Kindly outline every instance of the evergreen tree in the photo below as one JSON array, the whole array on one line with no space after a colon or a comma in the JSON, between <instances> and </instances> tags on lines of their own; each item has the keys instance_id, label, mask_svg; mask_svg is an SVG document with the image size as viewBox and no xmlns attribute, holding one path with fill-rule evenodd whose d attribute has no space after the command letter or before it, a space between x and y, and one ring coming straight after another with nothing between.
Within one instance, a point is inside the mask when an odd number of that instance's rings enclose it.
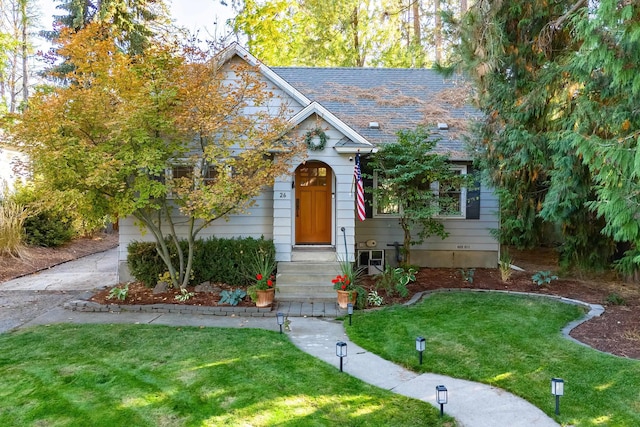
<instances>
[{"instance_id":1,"label":"evergreen tree","mask_svg":"<svg viewBox=\"0 0 640 427\"><path fill-rule=\"evenodd\" d=\"M159 34L167 31L165 27L169 22L167 7L163 0L54 0L59 4L55 7L63 13L54 17L53 29L49 31L42 31L41 35L46 39L54 43L59 39L62 29L70 29L77 32L92 22L110 23L118 34L118 44L121 49L132 54L140 54L148 46L150 39ZM53 65L46 74L59 76L68 74L71 66L67 60L61 64ZM57 47L48 55L54 63L57 56Z\"/></svg>"},{"instance_id":2,"label":"evergreen tree","mask_svg":"<svg viewBox=\"0 0 640 427\"><path fill-rule=\"evenodd\" d=\"M563 234L562 259L567 263L593 267L605 265L610 261L617 241L636 249L638 241L638 205L634 193L637 183L636 147L639 124L635 106L638 102L638 25L639 7L636 2L609 0L592 3L582 0L567 0L550 3L543 0L509 2L481 0L470 8L461 27L459 50L460 64L475 83L477 104L487 116L476 131L473 143L479 162L488 172L489 181L499 190L502 209L501 242L523 246L537 245L548 229L555 228ZM627 271L632 270L640 259L631 251L626 261Z\"/></svg>"}]
</instances>

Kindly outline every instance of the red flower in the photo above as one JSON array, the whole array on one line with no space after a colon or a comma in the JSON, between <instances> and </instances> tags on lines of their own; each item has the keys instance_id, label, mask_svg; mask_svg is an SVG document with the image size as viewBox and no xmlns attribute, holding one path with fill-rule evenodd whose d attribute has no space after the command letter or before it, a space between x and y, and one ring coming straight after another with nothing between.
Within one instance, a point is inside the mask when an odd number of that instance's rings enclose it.
<instances>
[{"instance_id":1,"label":"red flower","mask_svg":"<svg viewBox=\"0 0 640 427\"><path fill-rule=\"evenodd\" d=\"M262 275L258 273L256 276L257 281L258 280L262 280L263 276Z\"/></svg>"},{"instance_id":2,"label":"red flower","mask_svg":"<svg viewBox=\"0 0 640 427\"><path fill-rule=\"evenodd\" d=\"M272 280L267 280L267 286L272 287L273 285L273 284Z\"/></svg>"},{"instance_id":3,"label":"red flower","mask_svg":"<svg viewBox=\"0 0 640 427\"><path fill-rule=\"evenodd\" d=\"M346 285L344 283L342 286L343 291L344 290L346 289Z\"/></svg>"}]
</instances>

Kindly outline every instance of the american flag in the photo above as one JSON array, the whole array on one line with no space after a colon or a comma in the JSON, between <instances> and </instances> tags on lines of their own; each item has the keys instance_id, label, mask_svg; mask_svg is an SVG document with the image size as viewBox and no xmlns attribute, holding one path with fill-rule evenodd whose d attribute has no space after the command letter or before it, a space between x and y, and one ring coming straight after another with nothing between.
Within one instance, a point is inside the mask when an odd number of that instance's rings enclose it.
<instances>
[{"instance_id":1,"label":"american flag","mask_svg":"<svg viewBox=\"0 0 640 427\"><path fill-rule=\"evenodd\" d=\"M357 153L355 159L354 175L356 190L356 209L357 215L360 221L364 221L366 216L365 212L364 191L363 182L361 173L360 160L360 153Z\"/></svg>"}]
</instances>

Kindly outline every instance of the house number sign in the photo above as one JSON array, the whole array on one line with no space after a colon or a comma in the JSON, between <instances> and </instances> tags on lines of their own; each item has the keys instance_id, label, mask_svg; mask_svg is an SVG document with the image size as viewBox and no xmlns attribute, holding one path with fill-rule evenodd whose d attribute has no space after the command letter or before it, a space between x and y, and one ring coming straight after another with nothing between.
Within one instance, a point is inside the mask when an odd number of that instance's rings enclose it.
<instances>
[{"instance_id":1,"label":"house number sign","mask_svg":"<svg viewBox=\"0 0 640 427\"><path fill-rule=\"evenodd\" d=\"M279 193L279 198L281 199L285 199L289 198L289 193L287 192L279 192L278 195Z\"/></svg>"}]
</instances>

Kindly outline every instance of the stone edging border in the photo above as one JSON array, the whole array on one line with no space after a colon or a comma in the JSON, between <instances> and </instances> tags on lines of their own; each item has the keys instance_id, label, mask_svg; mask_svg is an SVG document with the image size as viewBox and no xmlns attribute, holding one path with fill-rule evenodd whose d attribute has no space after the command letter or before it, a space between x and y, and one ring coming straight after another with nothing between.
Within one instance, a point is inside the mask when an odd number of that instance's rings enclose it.
<instances>
[{"instance_id":1,"label":"stone edging border","mask_svg":"<svg viewBox=\"0 0 640 427\"><path fill-rule=\"evenodd\" d=\"M64 304L64 308L71 311L88 312L127 312L150 313L168 313L198 315L231 316L258 317L274 317L276 316L271 307L266 308L250 307L218 306L202 306L171 304L149 304L145 305L109 304L105 305L90 301L84 300L73 300Z\"/></svg>"},{"instance_id":2,"label":"stone edging border","mask_svg":"<svg viewBox=\"0 0 640 427\"><path fill-rule=\"evenodd\" d=\"M571 331L581 324L595 317L601 316L605 311L604 306L597 304L592 304L577 300L553 295L533 293L508 291L482 289L462 288L446 288L442 289L420 292L414 295L410 300L402 305L409 306L415 304L424 298L428 298L432 294L436 293L457 292L499 293L520 296L536 297L553 299L563 303L581 306L589 310L583 317L569 323L562 329L562 333L565 338L580 345L605 354L620 357L613 354L596 349L570 336Z\"/></svg>"},{"instance_id":3,"label":"stone edging border","mask_svg":"<svg viewBox=\"0 0 640 427\"><path fill-rule=\"evenodd\" d=\"M88 312L130 312L153 313L167 313L201 315L228 316L261 317L275 317L276 313L271 308L220 306L221 307L171 304L155 304L145 305L109 304L105 305L86 300L73 300L64 304L64 308L71 311ZM602 305L588 303L581 301L553 295L521 292L493 290L465 288L446 288L417 293L402 306L411 306L434 293L457 292L500 293L520 296L537 297L554 299L561 302L581 306L589 310L585 316L566 325L562 330L564 337L583 346L593 349L594 348L570 336L570 332L579 325L595 317L601 316L605 310Z\"/></svg>"}]
</instances>

